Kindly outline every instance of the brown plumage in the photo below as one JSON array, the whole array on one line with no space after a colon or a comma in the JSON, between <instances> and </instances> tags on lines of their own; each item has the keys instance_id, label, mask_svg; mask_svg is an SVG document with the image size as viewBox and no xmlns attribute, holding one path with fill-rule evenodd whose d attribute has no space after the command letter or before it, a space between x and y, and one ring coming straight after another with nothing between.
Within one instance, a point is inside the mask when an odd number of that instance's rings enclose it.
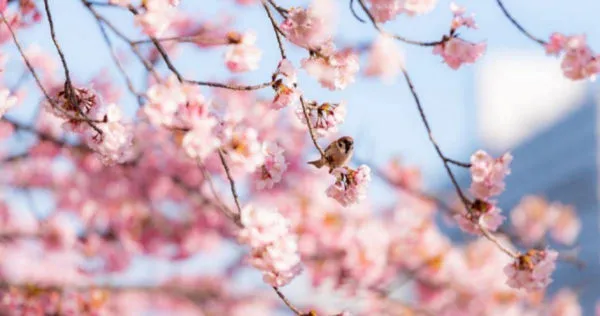
<instances>
[{"instance_id":1,"label":"brown plumage","mask_svg":"<svg viewBox=\"0 0 600 316\"><path fill-rule=\"evenodd\" d=\"M318 168L322 168L324 166L329 166L329 172L336 168L341 167L347 164L351 158L353 153L354 147L354 142L352 138L348 136L344 136L333 142L324 150L325 156L317 160L308 162L308 164L311 164Z\"/></svg>"}]
</instances>

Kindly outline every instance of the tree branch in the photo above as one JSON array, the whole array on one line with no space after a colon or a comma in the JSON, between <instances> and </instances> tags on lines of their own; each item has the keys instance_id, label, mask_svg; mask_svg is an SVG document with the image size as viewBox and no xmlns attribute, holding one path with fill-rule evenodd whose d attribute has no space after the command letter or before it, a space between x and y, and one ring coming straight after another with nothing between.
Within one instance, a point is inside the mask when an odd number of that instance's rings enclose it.
<instances>
[{"instance_id":1,"label":"tree branch","mask_svg":"<svg viewBox=\"0 0 600 316\"><path fill-rule=\"evenodd\" d=\"M545 45L548 43L547 42L541 39L540 39L533 35L531 33L524 29L524 27L519 24L508 11L505 7L502 1L503 0L496 0L497 3L503 13L509 20L520 32L533 41L541 45Z\"/></svg>"}]
</instances>

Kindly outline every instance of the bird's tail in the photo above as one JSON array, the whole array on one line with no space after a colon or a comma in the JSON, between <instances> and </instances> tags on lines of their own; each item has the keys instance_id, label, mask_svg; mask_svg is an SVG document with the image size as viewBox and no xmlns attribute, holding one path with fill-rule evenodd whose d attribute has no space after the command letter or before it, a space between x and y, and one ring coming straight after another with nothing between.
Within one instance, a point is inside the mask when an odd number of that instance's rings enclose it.
<instances>
[{"instance_id":1,"label":"bird's tail","mask_svg":"<svg viewBox=\"0 0 600 316\"><path fill-rule=\"evenodd\" d=\"M319 159L317 160L316 160L308 162L308 164L314 165L315 167L319 168L323 167L326 163L326 160L324 159Z\"/></svg>"}]
</instances>

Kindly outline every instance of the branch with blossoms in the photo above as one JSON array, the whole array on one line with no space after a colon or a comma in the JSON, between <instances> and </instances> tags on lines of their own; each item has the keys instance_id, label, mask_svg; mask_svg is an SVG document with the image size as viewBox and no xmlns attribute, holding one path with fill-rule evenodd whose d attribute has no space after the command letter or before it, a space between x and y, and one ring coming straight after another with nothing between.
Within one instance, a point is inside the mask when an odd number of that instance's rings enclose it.
<instances>
[{"instance_id":1,"label":"branch with blossoms","mask_svg":"<svg viewBox=\"0 0 600 316\"><path fill-rule=\"evenodd\" d=\"M401 15L424 15L437 6L434 0L348 0L353 15L374 27L379 37L364 48L335 46L332 1L315 1L306 7L285 8L274 0L235 0L240 5L256 5L271 29L280 58L263 83L245 85L233 80L220 82L191 79L178 62L178 49L223 50L223 66L233 75L258 70L263 55L256 38L269 35L235 31L228 21L202 21L184 11L177 0L146 0L139 4L126 0L95 1L81 0L84 9L90 13L110 54L110 62L126 85L121 88L103 72L81 81L56 26L66 22L53 14L55 4L45 0L43 7L30 0L0 2L2 24L0 44L12 39L44 98L33 106L37 114L31 122L6 117L5 112L26 103L22 84L0 89L0 139L23 138L18 151L0 154L5 171L0 178L2 188L51 194L50 213L37 210L33 219L21 218L17 193L0 203L0 250L7 259L0 263L2 313L99 313L134 314L166 307L170 312L224 315L270 315L279 306L298 316L349 315L348 308L359 315L460 313L482 315L506 311L552 313L577 305L576 293L565 289L546 299L533 298L548 287L559 253L546 247L547 237L557 244L572 247L582 226L573 208L528 195L511 213L509 230L499 228L505 219L495 200L504 190L504 179L510 172L511 154L495 158L480 150L466 163L447 156L434 138L433 131L399 49L400 43L429 47L453 70L474 63L485 53L485 43L472 43L462 38L463 29L477 30L475 20L461 7L452 3L450 29L438 41L420 42L396 34L383 24ZM326 90L348 90L360 75L360 53L369 54L363 75L388 81L402 74L407 83L430 141L449 176L462 208L425 192L417 170L393 164L384 169L364 164L351 168L353 150L360 142L346 135L323 147L321 142L335 137L351 106L346 100L309 99L299 84L298 72L303 70ZM222 271L211 277L169 275L155 285L125 290L97 280L125 274L140 257L165 261L173 265L235 245L247 248L247 254L221 266ZM315 288L329 282L338 293L366 302L366 307L336 306L331 312L309 303L298 304L296 294L281 289L303 273ZM580 39L555 36L548 42L537 41L555 54L565 50L569 78L578 79L592 74L595 58L572 57L574 50L592 55ZM16 37L20 30L40 24L45 17L50 27L49 37L59 59L22 45ZM368 195L372 173L383 177L395 189L392 207L371 205ZM234 284L248 265L259 271L270 292L233 293ZM451 223L477 238L460 245L452 241L437 224L438 210L448 211ZM142 87L129 72L132 65L118 50L124 46L144 68ZM137 35L110 21L110 12L129 12ZM389 292L410 284L415 294L410 304L393 298ZM453 167L469 168L472 182L468 192L459 185ZM127 116L121 90L137 99L134 117ZM291 57L293 48L304 54L297 69ZM306 150L318 151L318 159L307 164ZM524 34L529 35L498 1L505 14ZM34 257L43 252L43 269ZM145 301L147 306L133 306L136 301ZM54 75L61 67L64 79Z\"/></svg>"}]
</instances>

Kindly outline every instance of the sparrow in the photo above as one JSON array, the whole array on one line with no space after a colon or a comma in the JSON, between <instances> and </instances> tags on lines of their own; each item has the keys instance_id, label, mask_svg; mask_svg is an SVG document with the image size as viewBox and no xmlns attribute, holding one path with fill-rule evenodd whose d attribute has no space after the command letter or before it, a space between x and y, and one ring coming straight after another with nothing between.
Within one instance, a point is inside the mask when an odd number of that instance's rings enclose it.
<instances>
[{"instance_id":1,"label":"sparrow","mask_svg":"<svg viewBox=\"0 0 600 316\"><path fill-rule=\"evenodd\" d=\"M326 165L329 167L330 174L333 170L333 169L341 167L347 164L353 155L354 145L353 137L345 136L340 138L328 145L324 151L324 156L317 160L311 161L307 163L316 166L314 167L320 168Z\"/></svg>"}]
</instances>

